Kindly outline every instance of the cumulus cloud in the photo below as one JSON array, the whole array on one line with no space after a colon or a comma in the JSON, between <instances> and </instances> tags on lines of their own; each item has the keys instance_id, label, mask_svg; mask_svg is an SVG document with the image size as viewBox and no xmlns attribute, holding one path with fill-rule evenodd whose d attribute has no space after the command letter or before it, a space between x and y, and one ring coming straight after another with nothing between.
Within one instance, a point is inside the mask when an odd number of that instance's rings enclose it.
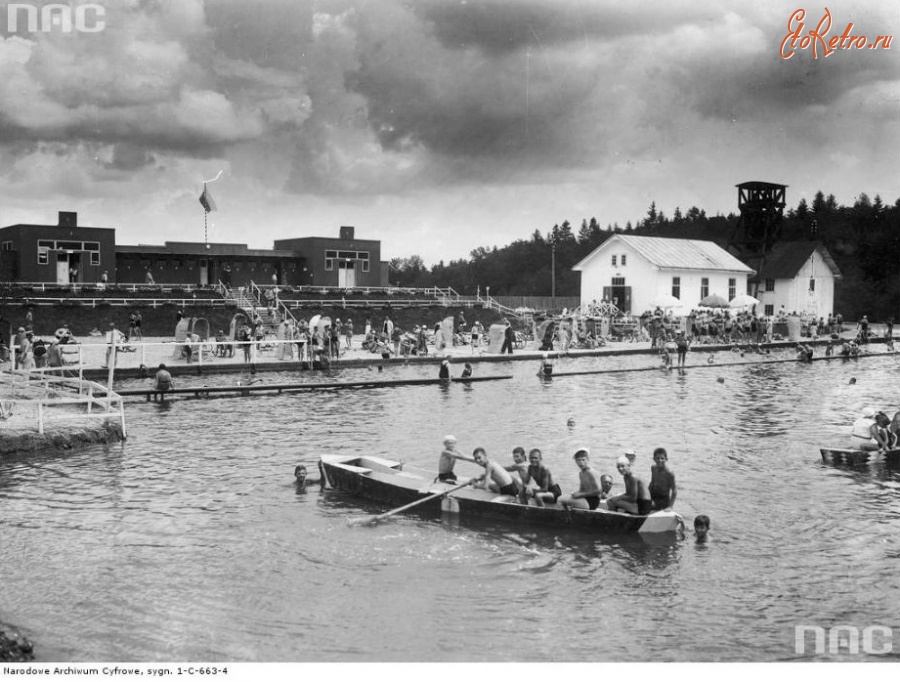
<instances>
[{"instance_id":1,"label":"cumulus cloud","mask_svg":"<svg viewBox=\"0 0 900 682\"><path fill-rule=\"evenodd\" d=\"M173 210L193 209L191 177L208 177L210 168L228 167L249 194L333 205L398 205L391 198L417 199L453 192L510 198L544 185L560 202L587 202L605 192L607 206L619 206L627 195L640 213L652 197L714 209L706 186L728 177L722 206L732 206L731 185L757 173L791 185L797 159L811 158L829 145L829 157L869 169L873 182L887 175L899 143L897 102L900 98L897 49L844 52L815 60L809 50L783 61L778 53L791 11L779 0L698 3L656 0L616 3L597 0L122 0L108 6L106 30L92 35L0 33L0 179L41 191L99 193L111 200L132 193L134 182ZM854 21L858 33L896 34L895 12L878 4L855 0L833 9L835 31ZM75 175L56 185L40 174L42 159ZM538 207L509 211L509 229L541 214ZM803 182L815 182L815 164L804 159ZM849 181L830 168L822 178L843 185ZM469 210L472 234L484 214ZM444 215L453 198L432 204Z\"/></svg>"}]
</instances>

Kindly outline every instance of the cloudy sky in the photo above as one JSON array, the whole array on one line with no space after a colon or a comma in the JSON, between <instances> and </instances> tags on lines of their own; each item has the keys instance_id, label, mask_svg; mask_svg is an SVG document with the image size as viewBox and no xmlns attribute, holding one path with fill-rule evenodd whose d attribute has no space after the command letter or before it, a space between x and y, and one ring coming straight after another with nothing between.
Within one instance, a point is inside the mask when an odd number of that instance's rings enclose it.
<instances>
[{"instance_id":1,"label":"cloudy sky","mask_svg":"<svg viewBox=\"0 0 900 682\"><path fill-rule=\"evenodd\" d=\"M12 32L4 0L0 14L0 226L23 222L54 223L57 210L77 210L81 224L116 227L120 244L203 240L202 182L224 171L210 187L220 210L210 214L210 241L238 242L269 249L276 238L337 235L338 225L355 225L357 237L383 240L383 258L421 254L428 263L464 257L475 247L503 245L567 219L575 223L595 215L602 225L641 218L652 200L667 214L696 205L711 214L736 211L736 183L757 179L787 184L790 205L821 190L848 204L862 191L893 203L900 195L900 42L889 49L837 50L827 58L806 48L783 60L780 52L793 10L807 10L805 34L822 20L825 3L655 0L239 0L97 0L104 7L103 30L87 33L29 32L23 18ZM900 11L896 2L829 0L833 37L853 21L852 35L900 34Z\"/></svg>"}]
</instances>

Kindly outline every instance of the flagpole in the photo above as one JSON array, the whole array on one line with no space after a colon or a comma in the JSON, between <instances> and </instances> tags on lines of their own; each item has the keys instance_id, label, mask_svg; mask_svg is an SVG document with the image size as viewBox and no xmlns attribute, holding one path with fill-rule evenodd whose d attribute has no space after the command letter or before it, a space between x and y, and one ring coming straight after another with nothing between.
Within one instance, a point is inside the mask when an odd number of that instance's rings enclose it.
<instances>
[{"instance_id":1,"label":"flagpole","mask_svg":"<svg viewBox=\"0 0 900 682\"><path fill-rule=\"evenodd\" d=\"M208 212L204 206L203 212L204 218L204 243L208 246L208 233L207 228L208 216ZM205 181L203 187L203 191L204 197L206 194L207 187Z\"/></svg>"}]
</instances>

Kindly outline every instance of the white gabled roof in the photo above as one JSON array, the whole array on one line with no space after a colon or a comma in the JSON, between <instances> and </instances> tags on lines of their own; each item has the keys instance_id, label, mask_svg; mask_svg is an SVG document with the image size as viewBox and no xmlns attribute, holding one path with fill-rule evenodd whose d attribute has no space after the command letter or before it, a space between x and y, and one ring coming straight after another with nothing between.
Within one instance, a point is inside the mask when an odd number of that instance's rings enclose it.
<instances>
[{"instance_id":1,"label":"white gabled roof","mask_svg":"<svg viewBox=\"0 0 900 682\"><path fill-rule=\"evenodd\" d=\"M713 242L707 241L616 234L602 244L584 259L574 266L573 270L580 271L599 254L618 243L626 245L655 266L662 269L695 270L708 270L744 273L754 273L752 269Z\"/></svg>"}]
</instances>

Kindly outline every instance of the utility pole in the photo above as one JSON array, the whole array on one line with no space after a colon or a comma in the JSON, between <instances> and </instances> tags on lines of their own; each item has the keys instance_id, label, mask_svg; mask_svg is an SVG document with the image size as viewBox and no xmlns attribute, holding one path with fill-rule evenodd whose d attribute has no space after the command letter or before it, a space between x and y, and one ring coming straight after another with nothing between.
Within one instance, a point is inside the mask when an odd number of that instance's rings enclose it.
<instances>
[{"instance_id":1,"label":"utility pole","mask_svg":"<svg viewBox=\"0 0 900 682\"><path fill-rule=\"evenodd\" d=\"M555 291L556 287L555 274L555 241L551 243L551 280L552 278L551 287L551 292L552 304L556 303L555 302Z\"/></svg>"}]
</instances>

